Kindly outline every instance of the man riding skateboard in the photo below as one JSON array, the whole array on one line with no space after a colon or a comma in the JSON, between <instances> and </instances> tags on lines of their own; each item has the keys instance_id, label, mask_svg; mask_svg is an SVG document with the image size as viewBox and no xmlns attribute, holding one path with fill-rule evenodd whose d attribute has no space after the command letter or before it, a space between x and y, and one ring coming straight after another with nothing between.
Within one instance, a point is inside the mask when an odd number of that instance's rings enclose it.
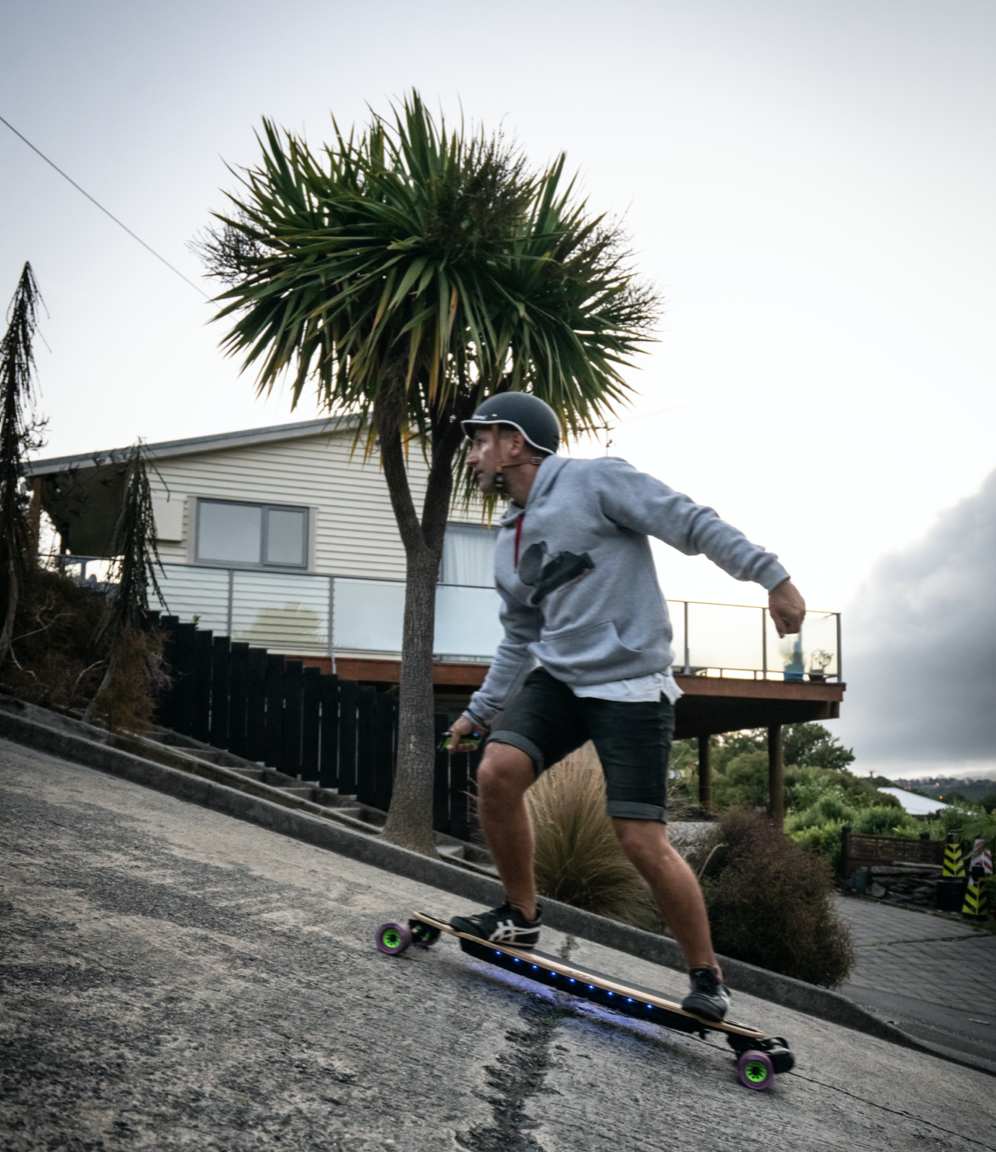
<instances>
[{"instance_id":1,"label":"man riding skateboard","mask_svg":"<svg viewBox=\"0 0 996 1152\"><path fill-rule=\"evenodd\" d=\"M669 842L666 825L666 774L679 690L671 674L671 629L647 537L652 535L689 555L704 554L735 578L758 582L769 592L769 610L780 635L800 631L806 604L775 555L755 545L714 513L618 458L576 460L556 456L562 432L554 410L530 394L511 392L485 399L463 427L473 444L467 459L482 493L509 496L496 548L495 574L505 634L483 685L450 730L450 751L470 750L463 738L487 730L500 713L501 721L488 738L477 778L479 818L508 900L499 908L451 920L452 928L483 938L530 949L537 944L542 920L533 875L534 840L524 794L541 772L590 739L595 745L605 773L608 813L624 852L646 881L689 966L692 990L681 1006L710 1020L723 1020L731 1002L713 951L703 898L695 875Z\"/></svg>"}]
</instances>

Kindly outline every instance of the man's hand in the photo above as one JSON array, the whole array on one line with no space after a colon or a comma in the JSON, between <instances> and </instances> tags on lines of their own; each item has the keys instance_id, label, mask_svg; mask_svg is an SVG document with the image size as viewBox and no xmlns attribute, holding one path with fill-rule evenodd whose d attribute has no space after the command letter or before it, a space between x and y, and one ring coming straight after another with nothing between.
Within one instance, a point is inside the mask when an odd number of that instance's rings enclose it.
<instances>
[{"instance_id":1,"label":"man's hand","mask_svg":"<svg viewBox=\"0 0 996 1152\"><path fill-rule=\"evenodd\" d=\"M450 739L447 745L447 752L451 754L458 752L469 752L477 749L475 744L463 742L461 737L478 734L478 726L465 717L461 716L450 726Z\"/></svg>"},{"instance_id":2,"label":"man's hand","mask_svg":"<svg viewBox=\"0 0 996 1152\"><path fill-rule=\"evenodd\" d=\"M790 634L795 634L800 631L806 611L805 602L798 590L790 580L786 579L769 592L769 612L780 637Z\"/></svg>"}]
</instances>

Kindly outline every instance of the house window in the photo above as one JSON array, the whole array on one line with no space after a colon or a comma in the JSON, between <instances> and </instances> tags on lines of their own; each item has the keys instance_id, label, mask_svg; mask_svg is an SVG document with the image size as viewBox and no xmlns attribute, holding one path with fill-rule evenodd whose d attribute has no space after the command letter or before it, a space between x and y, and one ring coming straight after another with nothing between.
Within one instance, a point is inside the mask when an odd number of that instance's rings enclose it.
<instances>
[{"instance_id":1,"label":"house window","mask_svg":"<svg viewBox=\"0 0 996 1152\"><path fill-rule=\"evenodd\" d=\"M446 584L494 587L494 558L498 529L490 529L481 525L449 523L444 538L443 557L440 582Z\"/></svg>"},{"instance_id":2,"label":"house window","mask_svg":"<svg viewBox=\"0 0 996 1152\"><path fill-rule=\"evenodd\" d=\"M307 568L309 511L305 508L202 499L198 501L198 519L196 543L196 560L205 562L273 567Z\"/></svg>"}]
</instances>

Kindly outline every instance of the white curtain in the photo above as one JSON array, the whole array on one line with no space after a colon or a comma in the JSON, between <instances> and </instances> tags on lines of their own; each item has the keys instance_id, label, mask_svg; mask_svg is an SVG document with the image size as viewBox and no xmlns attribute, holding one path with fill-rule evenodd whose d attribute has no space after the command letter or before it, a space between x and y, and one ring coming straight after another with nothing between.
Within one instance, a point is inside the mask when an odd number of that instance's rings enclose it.
<instances>
[{"instance_id":1,"label":"white curtain","mask_svg":"<svg viewBox=\"0 0 996 1152\"><path fill-rule=\"evenodd\" d=\"M441 577L441 583L466 586L494 587L494 557L497 529L489 529L482 526L449 523L446 530Z\"/></svg>"}]
</instances>

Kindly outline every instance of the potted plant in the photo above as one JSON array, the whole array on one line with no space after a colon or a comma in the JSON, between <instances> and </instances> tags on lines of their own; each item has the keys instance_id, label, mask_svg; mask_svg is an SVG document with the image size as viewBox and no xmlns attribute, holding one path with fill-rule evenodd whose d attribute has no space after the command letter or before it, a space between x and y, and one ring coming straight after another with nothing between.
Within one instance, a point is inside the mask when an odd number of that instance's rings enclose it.
<instances>
[{"instance_id":1,"label":"potted plant","mask_svg":"<svg viewBox=\"0 0 996 1152\"><path fill-rule=\"evenodd\" d=\"M820 648L814 650L811 656L810 661L809 680L815 682L821 682L826 680L826 669L833 660L832 654L824 649Z\"/></svg>"}]
</instances>

